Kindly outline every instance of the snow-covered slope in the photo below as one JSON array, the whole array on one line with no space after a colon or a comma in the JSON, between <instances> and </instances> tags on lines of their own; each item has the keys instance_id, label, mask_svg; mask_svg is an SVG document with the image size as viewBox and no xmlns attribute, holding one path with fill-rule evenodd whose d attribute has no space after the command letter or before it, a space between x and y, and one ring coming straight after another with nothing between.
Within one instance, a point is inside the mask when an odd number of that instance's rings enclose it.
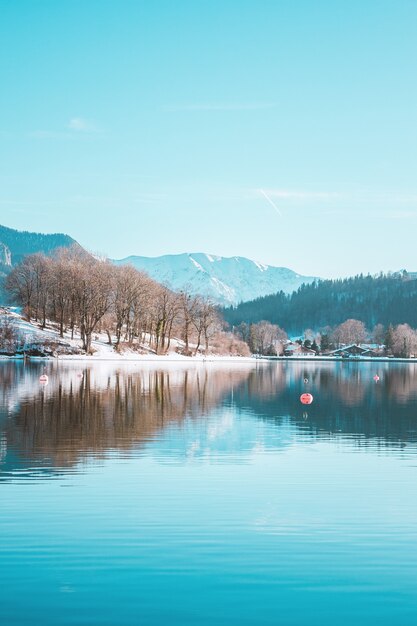
<instances>
[{"instance_id":1,"label":"snow-covered slope","mask_svg":"<svg viewBox=\"0 0 417 626\"><path fill-rule=\"evenodd\" d=\"M287 268L264 265L243 257L223 257L201 253L185 253L176 255L167 255L156 257L131 256L113 263L120 264L131 264L137 269L145 271L155 280L166 285L175 291L186 289L192 293L209 296L218 303L225 305L235 304L280 291L290 293L297 289L302 283L311 283L316 278L302 276Z\"/></svg>"}]
</instances>

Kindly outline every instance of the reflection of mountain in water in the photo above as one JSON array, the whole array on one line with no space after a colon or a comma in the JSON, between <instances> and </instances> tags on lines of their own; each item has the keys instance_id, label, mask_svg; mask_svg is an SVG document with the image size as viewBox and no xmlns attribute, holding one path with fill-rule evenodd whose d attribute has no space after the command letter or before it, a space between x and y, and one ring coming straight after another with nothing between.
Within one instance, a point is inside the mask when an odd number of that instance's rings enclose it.
<instances>
[{"instance_id":1,"label":"reflection of mountain in water","mask_svg":"<svg viewBox=\"0 0 417 626\"><path fill-rule=\"evenodd\" d=\"M275 449L288 447L297 436L317 439L350 439L361 445L398 447L417 440L417 368L408 364L379 364L380 383L374 383L375 365L348 363L296 363L292 362L258 366L173 366L165 368L115 365L85 367L82 372L71 365L50 366L50 385L40 389L38 378L42 370L41 366L6 363L0 366L0 469L6 477L17 472L59 471L71 467L90 455L103 456L110 451L142 450L152 442L158 449L158 458L168 460L198 457L219 459L231 454L242 457L255 449ZM305 413L298 396L305 390L312 391L315 400Z\"/></svg>"}]
</instances>

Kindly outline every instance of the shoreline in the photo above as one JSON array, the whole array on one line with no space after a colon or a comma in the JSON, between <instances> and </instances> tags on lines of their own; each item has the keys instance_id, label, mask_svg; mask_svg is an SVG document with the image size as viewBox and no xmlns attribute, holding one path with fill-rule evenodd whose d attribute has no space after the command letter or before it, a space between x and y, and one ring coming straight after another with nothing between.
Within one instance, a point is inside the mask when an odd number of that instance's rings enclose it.
<instances>
[{"instance_id":1,"label":"shoreline","mask_svg":"<svg viewBox=\"0 0 417 626\"><path fill-rule=\"evenodd\" d=\"M295 361L314 362L318 361L325 362L351 362L358 363L362 362L385 363L397 362L406 363L412 363L417 364L417 358L386 357L342 357L320 356L311 357L307 356L296 357L298 356L287 357L275 356L277 357L270 356L272 357L258 357L257 360L280 361Z\"/></svg>"},{"instance_id":2,"label":"shoreline","mask_svg":"<svg viewBox=\"0 0 417 626\"><path fill-rule=\"evenodd\" d=\"M27 361L33 361L70 362L75 361L89 363L112 362L124 363L159 362L164 363L168 362L185 364L202 363L249 363L253 364L279 362L305 362L312 363L317 362L358 363L400 363L417 364L417 358L385 357L346 357L346 358L326 356L318 356L314 357L304 356L294 356L290 357L278 356L253 356L249 357L231 356L218 356L214 355L206 357L202 356L195 356L189 357L176 354L170 355L128 355L124 356L115 354L114 356L100 355L97 356L89 355L33 356L27 357ZM25 361L24 355L0 355L0 362L17 361Z\"/></svg>"},{"instance_id":3,"label":"shoreline","mask_svg":"<svg viewBox=\"0 0 417 626\"><path fill-rule=\"evenodd\" d=\"M251 357L223 356L195 357L187 357L179 355L149 355L127 356L116 355L112 356L76 355L61 355L56 357L50 356L33 356L27 357L26 361L40 361L63 362L81 361L89 363L112 362L126 363L155 362L190 363L204 363L208 362L213 363L217 362L221 363L226 362L245 363L255 363L264 360ZM25 361L24 355L14 355L12 356L0 355L0 361Z\"/></svg>"}]
</instances>

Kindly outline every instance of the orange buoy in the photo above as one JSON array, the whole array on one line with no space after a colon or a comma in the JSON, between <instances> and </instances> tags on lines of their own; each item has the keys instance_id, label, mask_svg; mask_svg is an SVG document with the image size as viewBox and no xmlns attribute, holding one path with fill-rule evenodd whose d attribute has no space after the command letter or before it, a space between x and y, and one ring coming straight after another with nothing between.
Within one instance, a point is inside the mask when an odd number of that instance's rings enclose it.
<instances>
[{"instance_id":1,"label":"orange buoy","mask_svg":"<svg viewBox=\"0 0 417 626\"><path fill-rule=\"evenodd\" d=\"M304 393L300 396L300 400L302 404L310 404L313 402L313 398L312 394L308 393Z\"/></svg>"}]
</instances>

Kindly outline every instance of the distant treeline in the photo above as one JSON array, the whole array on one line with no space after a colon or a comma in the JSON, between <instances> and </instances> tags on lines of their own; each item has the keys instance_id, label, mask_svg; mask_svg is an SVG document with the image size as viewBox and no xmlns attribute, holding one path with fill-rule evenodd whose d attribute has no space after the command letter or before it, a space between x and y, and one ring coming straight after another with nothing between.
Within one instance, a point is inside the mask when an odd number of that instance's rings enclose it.
<instances>
[{"instance_id":1,"label":"distant treeline","mask_svg":"<svg viewBox=\"0 0 417 626\"><path fill-rule=\"evenodd\" d=\"M291 295L287 295L282 292L253 300L234 307L225 308L222 312L226 321L232 326L238 325L243 322L250 324L265 320L278 325L289 333L302 333L306 327L318 329L337 325L349 318L361 320L369 329L380 323L386 326L407 323L414 327L417 327L417 280L404 273L392 275L381 274L377 276L361 275L345 279L316 281L308 285L303 285Z\"/></svg>"}]
</instances>

